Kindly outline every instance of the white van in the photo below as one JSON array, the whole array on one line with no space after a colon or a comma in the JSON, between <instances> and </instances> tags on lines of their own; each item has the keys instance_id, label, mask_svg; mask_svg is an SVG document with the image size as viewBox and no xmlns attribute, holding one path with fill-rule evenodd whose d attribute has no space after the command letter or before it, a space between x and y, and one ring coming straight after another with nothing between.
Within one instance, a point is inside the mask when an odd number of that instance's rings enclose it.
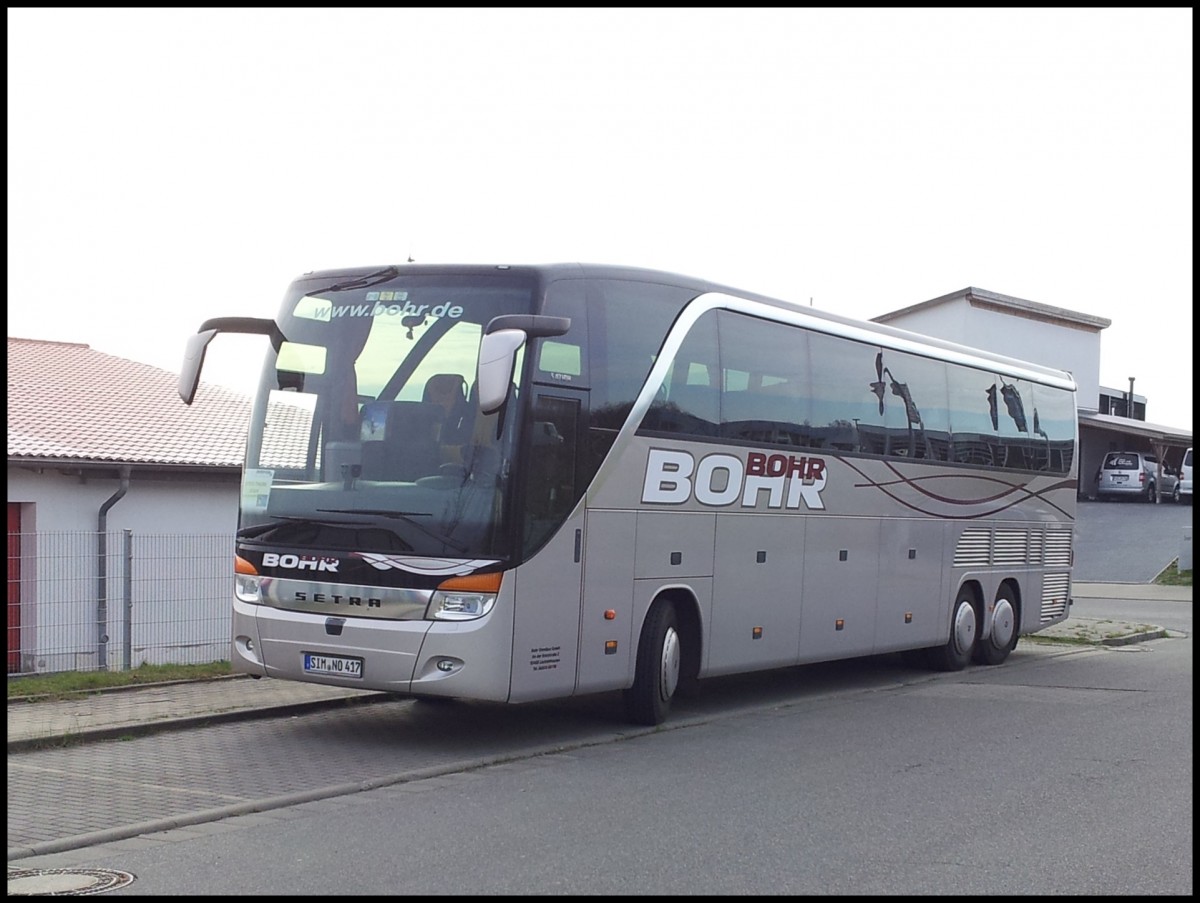
<instances>
[{"instance_id":1,"label":"white van","mask_svg":"<svg viewBox=\"0 0 1200 903\"><path fill-rule=\"evenodd\" d=\"M1185 452L1180 468L1179 475L1173 494L1173 499L1176 503L1183 502L1192 504L1192 475L1193 449L1189 447Z\"/></svg>"}]
</instances>

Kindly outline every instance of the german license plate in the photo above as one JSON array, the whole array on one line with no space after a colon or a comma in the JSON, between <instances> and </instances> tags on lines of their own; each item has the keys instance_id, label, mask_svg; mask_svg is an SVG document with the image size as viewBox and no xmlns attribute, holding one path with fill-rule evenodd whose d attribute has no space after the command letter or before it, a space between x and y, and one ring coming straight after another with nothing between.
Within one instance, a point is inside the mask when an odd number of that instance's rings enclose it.
<instances>
[{"instance_id":1,"label":"german license plate","mask_svg":"<svg viewBox=\"0 0 1200 903\"><path fill-rule=\"evenodd\" d=\"M331 675L355 678L361 678L363 671L363 659L356 657L346 657L326 655L304 652L304 672L311 674Z\"/></svg>"}]
</instances>

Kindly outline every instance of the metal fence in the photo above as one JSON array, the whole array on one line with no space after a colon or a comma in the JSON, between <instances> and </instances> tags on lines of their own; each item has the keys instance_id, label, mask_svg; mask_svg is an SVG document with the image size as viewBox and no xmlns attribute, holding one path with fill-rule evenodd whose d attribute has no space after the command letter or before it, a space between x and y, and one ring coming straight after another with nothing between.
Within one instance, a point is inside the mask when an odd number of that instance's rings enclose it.
<instances>
[{"instance_id":1,"label":"metal fence","mask_svg":"<svg viewBox=\"0 0 1200 903\"><path fill-rule=\"evenodd\" d=\"M39 532L8 535L8 674L28 674L70 671L121 671L147 664L199 664L229 660L234 541L231 534L203 535L138 534L127 532Z\"/></svg>"}]
</instances>

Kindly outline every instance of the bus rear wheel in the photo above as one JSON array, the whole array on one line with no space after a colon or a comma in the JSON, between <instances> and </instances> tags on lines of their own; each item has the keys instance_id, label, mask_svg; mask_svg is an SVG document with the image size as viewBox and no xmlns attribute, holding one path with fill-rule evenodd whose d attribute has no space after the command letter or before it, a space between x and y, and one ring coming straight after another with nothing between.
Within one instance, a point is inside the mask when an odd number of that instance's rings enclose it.
<instances>
[{"instance_id":1,"label":"bus rear wheel","mask_svg":"<svg viewBox=\"0 0 1200 903\"><path fill-rule=\"evenodd\" d=\"M979 621L974 592L967 586L963 586L958 592L952 610L950 637L944 646L936 647L930 651L930 664L934 669L944 671L954 671L961 670L971 661L976 643Z\"/></svg>"},{"instance_id":2,"label":"bus rear wheel","mask_svg":"<svg viewBox=\"0 0 1200 903\"><path fill-rule=\"evenodd\" d=\"M1018 639L1017 605L1013 591L1008 585L1002 585L998 591L994 605L991 632L987 638L981 638L976 645L974 658L977 663L988 665L997 665L1003 662L1015 647Z\"/></svg>"},{"instance_id":3,"label":"bus rear wheel","mask_svg":"<svg viewBox=\"0 0 1200 903\"><path fill-rule=\"evenodd\" d=\"M634 684L624 692L624 702L627 716L633 723L652 726L660 724L665 720L680 679L682 652L677 616L674 607L670 602L660 601L653 606L647 617L642 629L637 651Z\"/></svg>"}]
</instances>

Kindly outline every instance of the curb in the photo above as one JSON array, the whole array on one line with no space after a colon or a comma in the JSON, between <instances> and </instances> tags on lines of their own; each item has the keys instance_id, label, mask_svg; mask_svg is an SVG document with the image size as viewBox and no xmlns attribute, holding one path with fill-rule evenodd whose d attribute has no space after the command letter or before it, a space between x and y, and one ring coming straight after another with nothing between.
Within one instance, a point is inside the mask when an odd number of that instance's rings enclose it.
<instances>
[{"instance_id":1,"label":"curb","mask_svg":"<svg viewBox=\"0 0 1200 903\"><path fill-rule=\"evenodd\" d=\"M14 753L73 746L87 743L138 738L155 734L223 723L231 723L303 714L339 707L372 704L397 698L393 694L381 693L374 695L343 697L315 701L221 711L130 724L114 727L87 729L75 733L50 735L12 740L7 743L7 752Z\"/></svg>"},{"instance_id":2,"label":"curb","mask_svg":"<svg viewBox=\"0 0 1200 903\"><path fill-rule=\"evenodd\" d=\"M1148 640L1169 637L1169 632L1167 629L1159 627L1148 631L1124 635L1123 636L1099 639L1099 645L1110 646L1124 646Z\"/></svg>"}]
</instances>

